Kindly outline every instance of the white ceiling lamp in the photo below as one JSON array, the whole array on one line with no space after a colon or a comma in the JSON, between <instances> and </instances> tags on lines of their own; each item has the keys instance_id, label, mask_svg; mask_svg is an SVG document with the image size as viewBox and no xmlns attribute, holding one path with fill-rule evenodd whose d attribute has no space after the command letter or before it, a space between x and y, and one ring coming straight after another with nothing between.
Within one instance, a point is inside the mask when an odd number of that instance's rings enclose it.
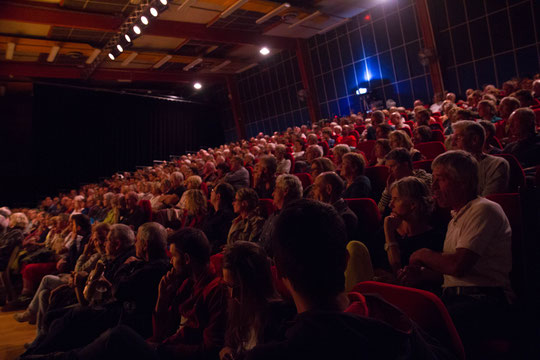
<instances>
[{"instance_id":1,"label":"white ceiling lamp","mask_svg":"<svg viewBox=\"0 0 540 360\"><path fill-rule=\"evenodd\" d=\"M138 55L138 53L136 52L132 52L121 64L122 67L124 67L130 64Z\"/></svg>"},{"instance_id":2,"label":"white ceiling lamp","mask_svg":"<svg viewBox=\"0 0 540 360\"><path fill-rule=\"evenodd\" d=\"M197 83L193 83L195 84L193 85L195 89L200 90L202 88L202 84L198 82L195 82Z\"/></svg>"},{"instance_id":3,"label":"white ceiling lamp","mask_svg":"<svg viewBox=\"0 0 540 360\"><path fill-rule=\"evenodd\" d=\"M166 0L160 0L160 3L165 6L166 4L167 6L168 1Z\"/></svg>"},{"instance_id":4,"label":"white ceiling lamp","mask_svg":"<svg viewBox=\"0 0 540 360\"><path fill-rule=\"evenodd\" d=\"M150 13L153 17L157 17L158 15L159 14L157 9L153 7L150 8Z\"/></svg>"},{"instance_id":5,"label":"white ceiling lamp","mask_svg":"<svg viewBox=\"0 0 540 360\"><path fill-rule=\"evenodd\" d=\"M314 18L322 14L321 13L320 11L315 11L315 12L303 18L292 24L290 24L288 28L292 28L297 26Z\"/></svg>"},{"instance_id":6,"label":"white ceiling lamp","mask_svg":"<svg viewBox=\"0 0 540 360\"><path fill-rule=\"evenodd\" d=\"M178 6L177 11L178 12L180 12L188 9L196 0L185 0L182 4Z\"/></svg>"},{"instance_id":7,"label":"white ceiling lamp","mask_svg":"<svg viewBox=\"0 0 540 360\"><path fill-rule=\"evenodd\" d=\"M118 43L116 47L117 49L120 53L123 52L124 48L123 50L123 47L119 44Z\"/></svg>"},{"instance_id":8,"label":"white ceiling lamp","mask_svg":"<svg viewBox=\"0 0 540 360\"><path fill-rule=\"evenodd\" d=\"M184 71L188 71L194 67L204 61L203 60L202 58L197 58L189 64L184 67L183 69Z\"/></svg>"},{"instance_id":9,"label":"white ceiling lamp","mask_svg":"<svg viewBox=\"0 0 540 360\"><path fill-rule=\"evenodd\" d=\"M15 49L15 43L11 42L8 42L6 50L5 57L8 60L12 60L13 58L14 53Z\"/></svg>"},{"instance_id":10,"label":"white ceiling lamp","mask_svg":"<svg viewBox=\"0 0 540 360\"><path fill-rule=\"evenodd\" d=\"M225 60L225 61L218 65L210 69L210 72L216 72L226 66L230 64L232 62L229 60Z\"/></svg>"},{"instance_id":11,"label":"white ceiling lamp","mask_svg":"<svg viewBox=\"0 0 540 360\"><path fill-rule=\"evenodd\" d=\"M243 5L249 1L247 0L238 0L237 2L233 4L228 8L222 12L219 16L221 18L226 18Z\"/></svg>"},{"instance_id":12,"label":"white ceiling lamp","mask_svg":"<svg viewBox=\"0 0 540 360\"><path fill-rule=\"evenodd\" d=\"M248 70L258 65L258 63L253 63L251 64L246 66L236 71L235 73L238 74Z\"/></svg>"},{"instance_id":13,"label":"white ceiling lamp","mask_svg":"<svg viewBox=\"0 0 540 360\"><path fill-rule=\"evenodd\" d=\"M141 34L141 30L139 26L135 25L134 27L133 25L133 30L137 35Z\"/></svg>"},{"instance_id":14,"label":"white ceiling lamp","mask_svg":"<svg viewBox=\"0 0 540 360\"><path fill-rule=\"evenodd\" d=\"M148 25L149 23L149 21L147 17L143 15L140 19L141 21L144 25Z\"/></svg>"},{"instance_id":15,"label":"white ceiling lamp","mask_svg":"<svg viewBox=\"0 0 540 360\"><path fill-rule=\"evenodd\" d=\"M346 23L351 19L349 18L345 18L333 24L317 32L318 35L323 34Z\"/></svg>"},{"instance_id":16,"label":"white ceiling lamp","mask_svg":"<svg viewBox=\"0 0 540 360\"><path fill-rule=\"evenodd\" d=\"M128 43L131 42L131 37L127 34L125 34L124 37L125 39Z\"/></svg>"},{"instance_id":17,"label":"white ceiling lamp","mask_svg":"<svg viewBox=\"0 0 540 360\"><path fill-rule=\"evenodd\" d=\"M279 6L265 15L260 18L256 20L256 24L261 24L265 22L282 11L290 7L290 4L288 3L284 3Z\"/></svg>"},{"instance_id":18,"label":"white ceiling lamp","mask_svg":"<svg viewBox=\"0 0 540 360\"><path fill-rule=\"evenodd\" d=\"M263 56L268 56L266 55L270 54L270 50L266 47L262 47L259 51Z\"/></svg>"},{"instance_id":19,"label":"white ceiling lamp","mask_svg":"<svg viewBox=\"0 0 540 360\"><path fill-rule=\"evenodd\" d=\"M94 50L91 55L87 58L86 63L86 64L90 64L93 63L93 62L101 52L101 50L99 49L94 49Z\"/></svg>"},{"instance_id":20,"label":"white ceiling lamp","mask_svg":"<svg viewBox=\"0 0 540 360\"><path fill-rule=\"evenodd\" d=\"M170 55L166 55L159 61L155 64L153 66L154 70L155 69L159 68L171 59L173 57Z\"/></svg>"},{"instance_id":21,"label":"white ceiling lamp","mask_svg":"<svg viewBox=\"0 0 540 360\"><path fill-rule=\"evenodd\" d=\"M115 60L115 56L111 53L108 54L108 55L111 60L114 61Z\"/></svg>"},{"instance_id":22,"label":"white ceiling lamp","mask_svg":"<svg viewBox=\"0 0 540 360\"><path fill-rule=\"evenodd\" d=\"M53 62L55 59L60 49L60 47L58 46L52 46L49 54L47 58L47 62Z\"/></svg>"}]
</instances>

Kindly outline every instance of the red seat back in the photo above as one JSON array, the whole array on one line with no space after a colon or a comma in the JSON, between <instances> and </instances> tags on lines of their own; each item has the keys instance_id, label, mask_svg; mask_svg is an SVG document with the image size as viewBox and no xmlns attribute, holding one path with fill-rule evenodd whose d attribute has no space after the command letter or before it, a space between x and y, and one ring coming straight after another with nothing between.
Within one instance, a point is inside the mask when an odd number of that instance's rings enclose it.
<instances>
[{"instance_id":1,"label":"red seat back","mask_svg":"<svg viewBox=\"0 0 540 360\"><path fill-rule=\"evenodd\" d=\"M151 222L153 219L152 207L150 201L148 200L140 200L139 202L139 206L143 211L146 217L146 222Z\"/></svg>"},{"instance_id":2,"label":"red seat back","mask_svg":"<svg viewBox=\"0 0 540 360\"><path fill-rule=\"evenodd\" d=\"M509 154L497 154L493 156L501 157L507 160L509 164L510 168L509 184L508 189L509 192L519 192L520 188L525 187L525 174L521 165L517 159L513 155Z\"/></svg>"},{"instance_id":3,"label":"red seat back","mask_svg":"<svg viewBox=\"0 0 540 360\"><path fill-rule=\"evenodd\" d=\"M410 125L408 126L412 129L414 129L415 125L414 121L408 120L404 122L406 123L404 124Z\"/></svg>"},{"instance_id":4,"label":"red seat back","mask_svg":"<svg viewBox=\"0 0 540 360\"><path fill-rule=\"evenodd\" d=\"M204 196L208 196L208 187L206 183L207 182L202 182L200 188L202 192L206 195Z\"/></svg>"},{"instance_id":5,"label":"red seat back","mask_svg":"<svg viewBox=\"0 0 540 360\"><path fill-rule=\"evenodd\" d=\"M359 142L356 148L358 150L363 152L367 157L369 161L373 160L374 154L374 149L376 141L377 140L368 140L360 142Z\"/></svg>"},{"instance_id":6,"label":"red seat back","mask_svg":"<svg viewBox=\"0 0 540 360\"><path fill-rule=\"evenodd\" d=\"M433 172L432 171L431 165L433 160L421 160L413 162L413 169L422 169L429 173Z\"/></svg>"},{"instance_id":7,"label":"red seat back","mask_svg":"<svg viewBox=\"0 0 540 360\"><path fill-rule=\"evenodd\" d=\"M311 174L307 173L298 173L293 175L297 176L299 178L301 182L304 189L311 185L313 182Z\"/></svg>"},{"instance_id":8,"label":"red seat back","mask_svg":"<svg viewBox=\"0 0 540 360\"><path fill-rule=\"evenodd\" d=\"M452 350L459 359L465 359L464 349L458 333L446 308L440 299L432 293L422 290L383 283L371 281L358 283L352 291L368 294L368 293L377 294L387 301L400 309L424 330Z\"/></svg>"},{"instance_id":9,"label":"red seat back","mask_svg":"<svg viewBox=\"0 0 540 360\"><path fill-rule=\"evenodd\" d=\"M430 128L433 130L437 130L444 131L444 130L441 123L437 122L437 123L430 124ZM438 122L438 119L437 120Z\"/></svg>"},{"instance_id":10,"label":"red seat back","mask_svg":"<svg viewBox=\"0 0 540 360\"><path fill-rule=\"evenodd\" d=\"M272 199L259 199L259 207L264 213L265 217L269 217L275 210L274 206L273 201Z\"/></svg>"},{"instance_id":11,"label":"red seat back","mask_svg":"<svg viewBox=\"0 0 540 360\"><path fill-rule=\"evenodd\" d=\"M223 253L217 253L219 254L215 254L210 257L210 262L212 269L213 267L214 272L218 277L222 277L223 257Z\"/></svg>"},{"instance_id":12,"label":"red seat back","mask_svg":"<svg viewBox=\"0 0 540 360\"><path fill-rule=\"evenodd\" d=\"M366 128L366 126L364 125L359 125L355 127L355 130L361 135L364 131Z\"/></svg>"},{"instance_id":13,"label":"red seat back","mask_svg":"<svg viewBox=\"0 0 540 360\"><path fill-rule=\"evenodd\" d=\"M421 152L428 160L431 159L431 160L436 158L439 154L446 152L446 149L443 143L439 141L429 141L431 142L420 143L415 145L415 148Z\"/></svg>"},{"instance_id":14,"label":"red seat back","mask_svg":"<svg viewBox=\"0 0 540 360\"><path fill-rule=\"evenodd\" d=\"M432 130L432 141L436 141L444 143L445 139L443 132L440 130Z\"/></svg>"},{"instance_id":15,"label":"red seat back","mask_svg":"<svg viewBox=\"0 0 540 360\"><path fill-rule=\"evenodd\" d=\"M377 205L373 199L369 198L356 198L352 199L345 199L350 209L357 215L359 224L358 225L358 229L364 233L365 232L373 234L380 229L381 221L382 218Z\"/></svg>"},{"instance_id":16,"label":"red seat back","mask_svg":"<svg viewBox=\"0 0 540 360\"><path fill-rule=\"evenodd\" d=\"M412 138L412 132L410 128L404 127L398 130L404 131L407 135L408 135L411 140Z\"/></svg>"},{"instance_id":17,"label":"red seat back","mask_svg":"<svg viewBox=\"0 0 540 360\"><path fill-rule=\"evenodd\" d=\"M369 179L371 183L372 191L376 198L378 199L386 186L387 179L389 175L389 168L386 166L374 166L372 167L366 167L365 174Z\"/></svg>"}]
</instances>

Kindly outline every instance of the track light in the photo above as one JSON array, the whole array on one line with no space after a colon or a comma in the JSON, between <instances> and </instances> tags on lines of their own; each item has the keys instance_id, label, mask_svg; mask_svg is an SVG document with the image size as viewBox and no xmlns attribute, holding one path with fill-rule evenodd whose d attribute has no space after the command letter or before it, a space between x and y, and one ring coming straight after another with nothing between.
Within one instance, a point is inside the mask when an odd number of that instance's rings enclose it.
<instances>
[{"instance_id":1,"label":"track light","mask_svg":"<svg viewBox=\"0 0 540 360\"><path fill-rule=\"evenodd\" d=\"M60 49L60 47L58 46L52 46L49 54L47 58L47 62L53 62L55 60L56 56Z\"/></svg>"},{"instance_id":2,"label":"track light","mask_svg":"<svg viewBox=\"0 0 540 360\"><path fill-rule=\"evenodd\" d=\"M118 43L116 47L120 53L123 52L124 48L123 50L123 47L119 44Z\"/></svg>"},{"instance_id":3,"label":"track light","mask_svg":"<svg viewBox=\"0 0 540 360\"><path fill-rule=\"evenodd\" d=\"M147 17L143 15L140 19L141 21L144 25L148 25L149 22Z\"/></svg>"},{"instance_id":4,"label":"track light","mask_svg":"<svg viewBox=\"0 0 540 360\"><path fill-rule=\"evenodd\" d=\"M202 87L201 83L197 82L195 83L193 84L195 85L193 85L195 89L200 90Z\"/></svg>"},{"instance_id":5,"label":"track light","mask_svg":"<svg viewBox=\"0 0 540 360\"><path fill-rule=\"evenodd\" d=\"M265 56L269 54L270 52L270 50L266 47L262 47L264 48L261 48L259 52L261 52L259 53Z\"/></svg>"},{"instance_id":6,"label":"track light","mask_svg":"<svg viewBox=\"0 0 540 360\"><path fill-rule=\"evenodd\" d=\"M289 25L288 28L292 28L297 26L314 18L322 14L321 13L320 11L315 11L315 12L301 19L294 23Z\"/></svg>"},{"instance_id":7,"label":"track light","mask_svg":"<svg viewBox=\"0 0 540 360\"><path fill-rule=\"evenodd\" d=\"M156 69L160 67L170 60L173 57L170 55L166 55L159 61L155 64L153 66L154 69Z\"/></svg>"},{"instance_id":8,"label":"track light","mask_svg":"<svg viewBox=\"0 0 540 360\"><path fill-rule=\"evenodd\" d=\"M290 7L290 4L288 3L283 3L283 4L279 6L265 15L260 18L256 20L256 24L261 24L265 22L282 11Z\"/></svg>"},{"instance_id":9,"label":"track light","mask_svg":"<svg viewBox=\"0 0 540 360\"><path fill-rule=\"evenodd\" d=\"M115 56L111 53L108 54L108 55L110 59L114 61L115 60Z\"/></svg>"},{"instance_id":10,"label":"track light","mask_svg":"<svg viewBox=\"0 0 540 360\"><path fill-rule=\"evenodd\" d=\"M8 42L6 51L5 56L6 59L8 60L12 60L13 58L15 47L15 43L11 42Z\"/></svg>"},{"instance_id":11,"label":"track light","mask_svg":"<svg viewBox=\"0 0 540 360\"><path fill-rule=\"evenodd\" d=\"M150 13L153 17L157 17L158 16L158 12L156 8L153 7L149 9Z\"/></svg>"},{"instance_id":12,"label":"track light","mask_svg":"<svg viewBox=\"0 0 540 360\"><path fill-rule=\"evenodd\" d=\"M97 57L101 52L101 50L99 49L94 49L94 50L90 56L90 57L87 58L86 63L87 64L91 64Z\"/></svg>"},{"instance_id":13,"label":"track light","mask_svg":"<svg viewBox=\"0 0 540 360\"><path fill-rule=\"evenodd\" d=\"M138 25L134 25L133 28L134 33L137 33L135 34L139 35L141 34L141 30L139 26Z\"/></svg>"},{"instance_id":14,"label":"track light","mask_svg":"<svg viewBox=\"0 0 540 360\"><path fill-rule=\"evenodd\" d=\"M184 67L183 69L184 71L188 71L203 61L203 59L201 58L197 58L189 64Z\"/></svg>"},{"instance_id":15,"label":"track light","mask_svg":"<svg viewBox=\"0 0 540 360\"><path fill-rule=\"evenodd\" d=\"M225 60L225 61L218 65L210 69L210 72L215 72L230 64L232 62L229 60Z\"/></svg>"},{"instance_id":16,"label":"track light","mask_svg":"<svg viewBox=\"0 0 540 360\"><path fill-rule=\"evenodd\" d=\"M165 6L166 4L167 6L168 1L166 0L160 0L160 3Z\"/></svg>"},{"instance_id":17,"label":"track light","mask_svg":"<svg viewBox=\"0 0 540 360\"><path fill-rule=\"evenodd\" d=\"M131 42L131 39L129 35L127 34L125 34L124 37L125 39L128 43Z\"/></svg>"},{"instance_id":18,"label":"track light","mask_svg":"<svg viewBox=\"0 0 540 360\"><path fill-rule=\"evenodd\" d=\"M249 0L238 0L237 2L233 4L228 8L222 12L219 16L221 18L225 18L232 14L235 11L247 2Z\"/></svg>"}]
</instances>

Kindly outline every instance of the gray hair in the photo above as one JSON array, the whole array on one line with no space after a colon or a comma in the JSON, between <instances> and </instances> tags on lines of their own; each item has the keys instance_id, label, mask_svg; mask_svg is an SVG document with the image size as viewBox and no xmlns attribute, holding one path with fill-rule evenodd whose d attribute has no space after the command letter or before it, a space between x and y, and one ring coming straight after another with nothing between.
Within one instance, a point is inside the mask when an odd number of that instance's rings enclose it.
<instances>
[{"instance_id":1,"label":"gray hair","mask_svg":"<svg viewBox=\"0 0 540 360\"><path fill-rule=\"evenodd\" d=\"M285 154L286 152L286 146L282 144L278 144L275 148L275 152L276 154L279 153Z\"/></svg>"},{"instance_id":2,"label":"gray hair","mask_svg":"<svg viewBox=\"0 0 540 360\"><path fill-rule=\"evenodd\" d=\"M181 172L177 171L174 172L170 174L170 180L174 183L180 183L184 181L184 176Z\"/></svg>"},{"instance_id":3,"label":"gray hair","mask_svg":"<svg viewBox=\"0 0 540 360\"><path fill-rule=\"evenodd\" d=\"M454 150L452 151L448 151L438 156L433 160L432 167L433 170L439 167L443 167L447 171L448 171L453 181L463 184L467 186L471 194L478 194L478 164L476 159L468 152L460 150Z\"/></svg>"},{"instance_id":4,"label":"gray hair","mask_svg":"<svg viewBox=\"0 0 540 360\"><path fill-rule=\"evenodd\" d=\"M417 207L414 213L415 216L419 218L428 216L432 213L434 206L433 198L432 198L430 190L426 183L422 180L413 176L407 176L395 182L391 186L391 190L396 189L401 197L405 197L417 204Z\"/></svg>"},{"instance_id":5,"label":"gray hair","mask_svg":"<svg viewBox=\"0 0 540 360\"><path fill-rule=\"evenodd\" d=\"M133 246L135 242L135 235L133 231L129 226L122 224L115 224L111 226L110 236L118 240L122 244L122 248L125 249L129 248Z\"/></svg>"},{"instance_id":6,"label":"gray hair","mask_svg":"<svg viewBox=\"0 0 540 360\"><path fill-rule=\"evenodd\" d=\"M317 145L311 145L307 148L306 152L309 152L314 154L315 156L315 158L322 157L323 155L323 150L321 146Z\"/></svg>"},{"instance_id":7,"label":"gray hair","mask_svg":"<svg viewBox=\"0 0 540 360\"><path fill-rule=\"evenodd\" d=\"M345 153L349 153L351 151L349 145L343 144L337 144L333 149L333 154L341 158Z\"/></svg>"},{"instance_id":8,"label":"gray hair","mask_svg":"<svg viewBox=\"0 0 540 360\"><path fill-rule=\"evenodd\" d=\"M149 222L142 225L138 228L137 237L138 241L143 242L146 246L147 252L149 259L163 258L166 257L167 237L168 235L166 230L161 224L154 222Z\"/></svg>"},{"instance_id":9,"label":"gray hair","mask_svg":"<svg viewBox=\"0 0 540 360\"><path fill-rule=\"evenodd\" d=\"M259 159L260 164L265 166L263 167L268 170L268 173L273 174L277 171L277 162L276 158L272 155L267 155L260 158Z\"/></svg>"},{"instance_id":10,"label":"gray hair","mask_svg":"<svg viewBox=\"0 0 540 360\"><path fill-rule=\"evenodd\" d=\"M9 219L9 226L12 227L17 227L19 228L24 229L28 226L29 222L29 221L27 217L24 213L21 212L12 213Z\"/></svg>"},{"instance_id":11,"label":"gray hair","mask_svg":"<svg viewBox=\"0 0 540 360\"><path fill-rule=\"evenodd\" d=\"M300 180L297 176L288 174L284 174L277 176L275 188L282 190L287 190L287 198L290 200L294 200L302 198L303 193L303 189L302 184Z\"/></svg>"},{"instance_id":12,"label":"gray hair","mask_svg":"<svg viewBox=\"0 0 540 360\"><path fill-rule=\"evenodd\" d=\"M466 151L469 151L470 144L473 137L475 136L479 137L480 143L483 146L486 136L485 131L483 126L478 123L474 121L468 120L462 120L457 122L452 125L454 132L458 131L458 130L463 132L464 142L467 147Z\"/></svg>"}]
</instances>

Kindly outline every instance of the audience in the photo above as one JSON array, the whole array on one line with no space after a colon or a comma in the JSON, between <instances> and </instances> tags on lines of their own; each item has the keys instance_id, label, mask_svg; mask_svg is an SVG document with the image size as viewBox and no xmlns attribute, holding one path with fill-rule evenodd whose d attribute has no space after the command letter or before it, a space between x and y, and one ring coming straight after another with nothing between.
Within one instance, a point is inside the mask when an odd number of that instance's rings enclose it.
<instances>
[{"instance_id":1,"label":"audience","mask_svg":"<svg viewBox=\"0 0 540 360\"><path fill-rule=\"evenodd\" d=\"M514 155L524 168L528 168L540 164L540 137L536 131L535 122L536 118L534 112L528 108L519 108L512 113L509 119L511 126L510 131L513 141L507 144L503 151L503 153Z\"/></svg>"},{"instance_id":2,"label":"audience","mask_svg":"<svg viewBox=\"0 0 540 360\"><path fill-rule=\"evenodd\" d=\"M342 159L342 169L341 174L346 182L346 187L343 193L343 198L366 198L371 196L371 184L369 179L364 175L365 165L365 159L361 154L355 153L346 153Z\"/></svg>"},{"instance_id":3,"label":"audience","mask_svg":"<svg viewBox=\"0 0 540 360\"><path fill-rule=\"evenodd\" d=\"M233 186L227 183L221 183L214 188L211 192L210 201L213 211L206 219L203 226L203 230L209 241L211 246L211 252L214 254L221 252L223 247L226 243L230 227L234 218L234 210L232 204L235 197L235 192Z\"/></svg>"},{"instance_id":4,"label":"audience","mask_svg":"<svg viewBox=\"0 0 540 360\"><path fill-rule=\"evenodd\" d=\"M243 165L243 161L241 157L236 156L231 159L231 163L230 172L224 176L224 181L230 184L237 190L244 187L249 187L250 183L250 176L248 171Z\"/></svg>"},{"instance_id":5,"label":"audience","mask_svg":"<svg viewBox=\"0 0 540 360\"><path fill-rule=\"evenodd\" d=\"M257 214L258 203L259 199L256 191L248 187L239 189L236 193L233 203L234 212L238 215L232 222L228 235L227 244L230 245L239 240L246 241L258 241L265 220Z\"/></svg>"}]
</instances>

